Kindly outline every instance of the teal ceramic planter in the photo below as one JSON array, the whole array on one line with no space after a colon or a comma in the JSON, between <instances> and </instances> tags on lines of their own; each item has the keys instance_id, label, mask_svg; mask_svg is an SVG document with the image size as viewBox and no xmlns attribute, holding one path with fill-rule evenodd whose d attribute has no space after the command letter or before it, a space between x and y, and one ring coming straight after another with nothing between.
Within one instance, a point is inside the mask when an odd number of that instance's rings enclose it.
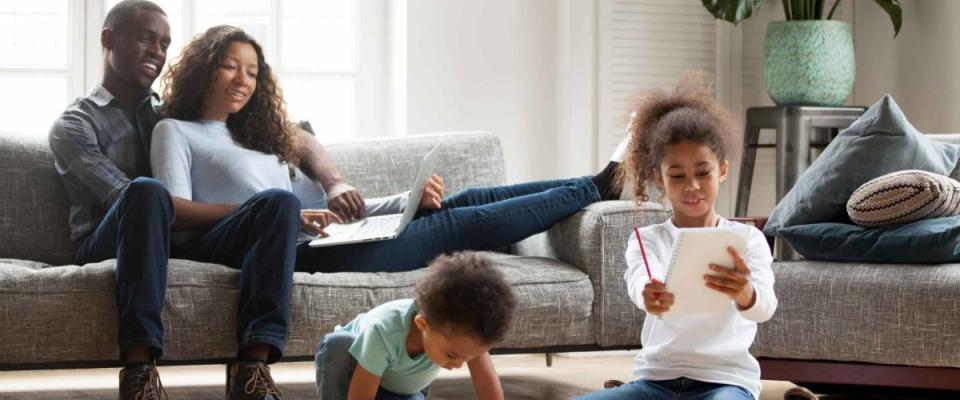
<instances>
[{"instance_id":1,"label":"teal ceramic planter","mask_svg":"<svg viewBox=\"0 0 960 400\"><path fill-rule=\"evenodd\" d=\"M846 22L827 20L806 20L804 21L779 21L769 23L765 36L763 73L765 86L770 97L777 105L799 105L840 106L852 92L855 76L855 61L853 41L850 27Z\"/></svg>"}]
</instances>

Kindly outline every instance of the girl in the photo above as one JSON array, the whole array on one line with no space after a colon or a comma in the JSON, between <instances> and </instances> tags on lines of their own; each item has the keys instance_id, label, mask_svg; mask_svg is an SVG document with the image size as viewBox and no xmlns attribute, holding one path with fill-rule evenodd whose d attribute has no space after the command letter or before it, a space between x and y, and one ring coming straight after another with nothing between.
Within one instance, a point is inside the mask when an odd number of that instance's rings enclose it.
<instances>
[{"instance_id":1,"label":"girl","mask_svg":"<svg viewBox=\"0 0 960 400\"><path fill-rule=\"evenodd\" d=\"M672 218L661 224L649 226L640 230L646 257L653 279L648 278L644 257L636 236L631 233L626 252L627 269L625 277L631 301L647 313L642 330L642 348L635 361L635 381L616 388L584 395L580 399L753 399L758 398L761 389L759 364L748 351L755 336L758 323L768 320L776 310L777 300L773 291L772 257L763 234L755 228L729 221L716 214L715 203L720 183L727 179L729 166L728 159L732 131L729 114L711 99L710 92L698 86L680 84L674 92L654 91L641 98L633 109L636 118L631 127L628 151L618 175L621 180L632 182L638 202L648 200L647 185L651 184L668 199L673 211ZM724 312L673 317L653 318L670 310L676 295L667 291L663 281L679 228L720 227L736 229L749 241L744 255L729 249L735 264L733 271L710 264L711 274L704 275L704 285L731 298L730 306Z\"/></svg>"}]
</instances>

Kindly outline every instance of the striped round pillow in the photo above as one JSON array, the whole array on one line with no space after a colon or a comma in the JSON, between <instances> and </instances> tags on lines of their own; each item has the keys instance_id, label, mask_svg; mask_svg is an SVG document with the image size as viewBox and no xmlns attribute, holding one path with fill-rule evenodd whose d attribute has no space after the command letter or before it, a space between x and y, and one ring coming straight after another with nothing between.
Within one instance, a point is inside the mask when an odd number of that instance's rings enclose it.
<instances>
[{"instance_id":1,"label":"striped round pillow","mask_svg":"<svg viewBox=\"0 0 960 400\"><path fill-rule=\"evenodd\" d=\"M960 182L945 176L919 170L904 170L881 176L862 185L853 193L846 206L848 215L853 222L864 227L877 227L908 223L922 219L960 215Z\"/></svg>"}]
</instances>

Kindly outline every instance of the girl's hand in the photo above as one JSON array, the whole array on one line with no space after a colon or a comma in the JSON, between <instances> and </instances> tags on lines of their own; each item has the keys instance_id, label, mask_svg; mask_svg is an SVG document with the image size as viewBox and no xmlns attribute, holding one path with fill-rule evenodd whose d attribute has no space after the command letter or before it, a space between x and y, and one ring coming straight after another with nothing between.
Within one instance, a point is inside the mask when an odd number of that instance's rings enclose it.
<instances>
[{"instance_id":1,"label":"girl's hand","mask_svg":"<svg viewBox=\"0 0 960 400\"><path fill-rule=\"evenodd\" d=\"M322 237L326 237L328 235L324 232L324 228L333 222L342 223L342 219L334 212L326 209L309 209L301 211L300 221L301 229L309 233Z\"/></svg>"},{"instance_id":2,"label":"girl's hand","mask_svg":"<svg viewBox=\"0 0 960 400\"><path fill-rule=\"evenodd\" d=\"M653 279L644 286L643 292L644 304L647 312L658 316L668 311L674 303L674 295L666 290L665 284L655 279Z\"/></svg>"},{"instance_id":3,"label":"girl's hand","mask_svg":"<svg viewBox=\"0 0 960 400\"><path fill-rule=\"evenodd\" d=\"M704 276L705 281L708 288L718 291L727 295L735 302L740 310L748 309L753 306L755 299L755 293L754 288L750 281L751 272L745 262L733 248L728 247L728 251L734 259L734 269L729 269L712 263L709 267L715 274L708 274Z\"/></svg>"},{"instance_id":4,"label":"girl's hand","mask_svg":"<svg viewBox=\"0 0 960 400\"><path fill-rule=\"evenodd\" d=\"M423 190L419 206L419 210L426 210L431 209L436 210L442 207L441 203L445 193L445 188L442 177L434 173L426 183Z\"/></svg>"}]
</instances>

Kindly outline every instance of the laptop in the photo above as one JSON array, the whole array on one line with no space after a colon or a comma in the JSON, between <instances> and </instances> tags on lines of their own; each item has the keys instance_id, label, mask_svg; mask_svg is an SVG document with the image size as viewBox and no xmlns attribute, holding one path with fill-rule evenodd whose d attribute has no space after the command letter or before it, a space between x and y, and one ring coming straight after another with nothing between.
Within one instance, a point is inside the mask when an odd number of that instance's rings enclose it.
<instances>
[{"instance_id":1,"label":"laptop","mask_svg":"<svg viewBox=\"0 0 960 400\"><path fill-rule=\"evenodd\" d=\"M395 238L404 230L406 226L414 217L418 209L424 187L434 172L437 164L439 143L426 154L423 159L413 185L408 195L406 205L403 213L368 217L352 223L340 224L334 223L327 226L324 230L329 236L310 240L309 247L323 247L366 242L387 240Z\"/></svg>"}]
</instances>

